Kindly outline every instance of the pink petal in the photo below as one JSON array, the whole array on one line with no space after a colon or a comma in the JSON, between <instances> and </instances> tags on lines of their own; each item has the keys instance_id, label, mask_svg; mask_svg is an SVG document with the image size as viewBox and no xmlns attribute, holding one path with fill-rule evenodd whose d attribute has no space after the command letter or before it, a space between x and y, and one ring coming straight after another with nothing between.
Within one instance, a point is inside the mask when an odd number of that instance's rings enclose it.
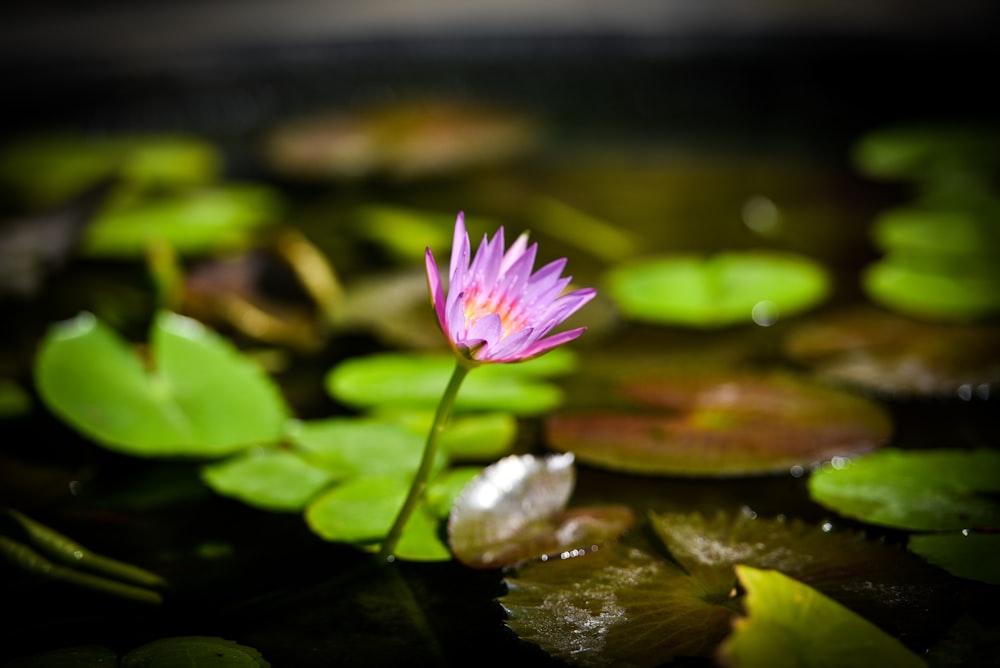
<instances>
[{"instance_id":1,"label":"pink petal","mask_svg":"<svg viewBox=\"0 0 1000 668\"><path fill-rule=\"evenodd\" d=\"M449 275L450 281L449 290L454 287L456 277L456 273L460 268L464 270L468 268L469 264L470 244L464 221L464 212L460 212L457 218L454 232L451 258L449 270Z\"/></svg>"},{"instance_id":2,"label":"pink petal","mask_svg":"<svg viewBox=\"0 0 1000 668\"><path fill-rule=\"evenodd\" d=\"M446 336L450 338L445 315L445 297L437 265L430 248L427 248L425 258L429 294L440 325Z\"/></svg>"},{"instance_id":3,"label":"pink petal","mask_svg":"<svg viewBox=\"0 0 1000 668\"><path fill-rule=\"evenodd\" d=\"M577 338L587 329L585 327L575 329L566 331L554 335L536 342L518 353L516 357L504 361L524 361L537 357L546 352L567 342Z\"/></svg>"}]
</instances>

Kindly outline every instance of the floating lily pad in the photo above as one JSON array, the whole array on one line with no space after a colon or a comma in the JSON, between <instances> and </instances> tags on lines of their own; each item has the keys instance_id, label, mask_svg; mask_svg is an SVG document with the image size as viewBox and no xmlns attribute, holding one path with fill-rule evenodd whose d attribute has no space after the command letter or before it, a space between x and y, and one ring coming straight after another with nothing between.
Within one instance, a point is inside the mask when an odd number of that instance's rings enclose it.
<instances>
[{"instance_id":1,"label":"floating lily pad","mask_svg":"<svg viewBox=\"0 0 1000 668\"><path fill-rule=\"evenodd\" d=\"M1000 255L1000 204L991 201L977 206L909 206L891 209L880 214L873 224L872 235L876 245L884 252L904 249L927 253L965 257L985 256L994 257Z\"/></svg>"},{"instance_id":2,"label":"floating lily pad","mask_svg":"<svg viewBox=\"0 0 1000 668\"><path fill-rule=\"evenodd\" d=\"M858 386L885 394L962 396L968 399L978 396L988 398L990 385L1000 381L1000 327L993 325L953 325L919 322L869 307L834 312L798 325L785 340L785 353L796 362L811 367L824 379Z\"/></svg>"},{"instance_id":3,"label":"floating lily pad","mask_svg":"<svg viewBox=\"0 0 1000 668\"><path fill-rule=\"evenodd\" d=\"M277 129L268 140L267 153L273 167L282 174L309 180L361 177L382 174L401 179L424 177L505 161L522 154L534 144L534 124L520 115L444 101L422 100L418 104L400 103L372 107L352 113L333 112L295 120Z\"/></svg>"},{"instance_id":4,"label":"floating lily pad","mask_svg":"<svg viewBox=\"0 0 1000 668\"><path fill-rule=\"evenodd\" d=\"M413 355L398 353L385 353L346 360L333 369L326 378L327 389L334 398L357 407L433 408L438 404L456 363L453 355ZM572 355L554 352L523 364L509 365L485 365L469 374L462 386L455 404L455 410L505 410L518 414L530 415L543 413L556 407L563 399L562 391L556 386L541 380L545 376L563 373L573 367Z\"/></svg>"},{"instance_id":5,"label":"floating lily pad","mask_svg":"<svg viewBox=\"0 0 1000 668\"><path fill-rule=\"evenodd\" d=\"M108 327L87 313L53 327L42 343L35 362L35 380L42 398L51 410L92 439L112 449L134 455L215 457L236 452L249 446L276 442L281 436L288 411L278 390L263 370L244 357L230 343L193 320L164 311L156 317L151 330L151 369L147 369L131 347Z\"/></svg>"},{"instance_id":6,"label":"floating lily pad","mask_svg":"<svg viewBox=\"0 0 1000 668\"><path fill-rule=\"evenodd\" d=\"M426 439L399 425L376 419L344 417L313 421L294 422L289 430L289 438L306 453L338 479L362 476L398 476L406 478L412 477L420 465ZM447 463L447 456L442 451L436 462L436 470L440 471Z\"/></svg>"},{"instance_id":7,"label":"floating lily pad","mask_svg":"<svg viewBox=\"0 0 1000 668\"><path fill-rule=\"evenodd\" d=\"M169 196L146 199L108 209L101 213L86 230L83 241L83 251L90 256L101 257L132 258L142 257L152 242L167 242L180 254L187 255L245 248L251 244L254 232L261 226L277 222L283 205L278 193L264 186L248 185L231 185L180 193Z\"/></svg>"},{"instance_id":8,"label":"floating lily pad","mask_svg":"<svg viewBox=\"0 0 1000 668\"><path fill-rule=\"evenodd\" d=\"M608 288L624 314L635 319L658 323L710 328L755 322L771 324L775 318L787 317L817 305L828 296L831 281L828 273L821 265L806 257L791 254L762 252L728 252L709 257L685 256L655 258L623 265L611 271L607 278Z\"/></svg>"},{"instance_id":9,"label":"floating lily pad","mask_svg":"<svg viewBox=\"0 0 1000 668\"><path fill-rule=\"evenodd\" d=\"M1000 492L1000 452L989 450L961 451L957 450L904 451L895 449L888 449L853 460L844 466L819 471L809 478L809 491L815 501L843 515L874 524L902 529L936 531L1000 527L1000 505L988 496Z\"/></svg>"},{"instance_id":10,"label":"floating lily pad","mask_svg":"<svg viewBox=\"0 0 1000 668\"><path fill-rule=\"evenodd\" d=\"M445 429L440 436L439 447L453 460L493 461L509 453L514 445L518 432L517 419L511 413L496 413L468 414L456 416L449 420ZM425 440L433 422L433 411L397 411L389 409L374 412L375 417L401 425Z\"/></svg>"},{"instance_id":11,"label":"floating lily pad","mask_svg":"<svg viewBox=\"0 0 1000 668\"><path fill-rule=\"evenodd\" d=\"M745 605L749 616L735 620L733 633L719 649L724 664L735 668L746 667L791 665L804 667L817 666L853 666L875 668L887 666L919 667L927 665L922 659L876 626L808 586L776 571L737 565L735 569L741 583L746 590Z\"/></svg>"},{"instance_id":12,"label":"floating lily pad","mask_svg":"<svg viewBox=\"0 0 1000 668\"><path fill-rule=\"evenodd\" d=\"M473 568L494 568L511 565L533 558L582 553L619 536L634 523L634 516L628 508L617 507L564 510L576 482L572 454L542 458L528 455L506 457L486 468L466 486L452 508L448 526L449 544L456 558Z\"/></svg>"},{"instance_id":13,"label":"floating lily pad","mask_svg":"<svg viewBox=\"0 0 1000 668\"><path fill-rule=\"evenodd\" d=\"M312 531L326 540L363 545L373 551L378 549L378 544L388 533L403 503L410 486L410 478L396 476L370 476L353 478L332 488L313 501L306 510L306 519ZM418 561L438 561L451 559L451 553L439 536L441 523L453 503L453 495L458 491L450 475L439 480L432 481L422 501L404 529L394 554L399 559Z\"/></svg>"},{"instance_id":14,"label":"floating lily pad","mask_svg":"<svg viewBox=\"0 0 1000 668\"><path fill-rule=\"evenodd\" d=\"M316 465L289 451L274 449L254 449L206 466L201 471L203 480L219 494L239 500L254 507L274 511L298 511L304 509L312 498L335 479L335 474Z\"/></svg>"},{"instance_id":15,"label":"floating lily pad","mask_svg":"<svg viewBox=\"0 0 1000 668\"><path fill-rule=\"evenodd\" d=\"M1000 312L1000 274L969 275L964 272L942 273L914 268L896 260L891 255L868 266L862 275L862 285L866 293L874 302L905 315L923 319L960 322L971 322L983 319Z\"/></svg>"},{"instance_id":16,"label":"floating lily pad","mask_svg":"<svg viewBox=\"0 0 1000 668\"><path fill-rule=\"evenodd\" d=\"M215 181L218 176L221 160L217 150L207 142L191 136L124 136L99 139L68 135L42 135L23 138L6 146L0 152L0 188L11 193L28 204L36 206L50 206L59 204L103 179L114 176L130 191L148 191L181 188L204 185Z\"/></svg>"},{"instance_id":17,"label":"floating lily pad","mask_svg":"<svg viewBox=\"0 0 1000 668\"><path fill-rule=\"evenodd\" d=\"M523 639L539 645L548 652L575 665L618 665L657 666L679 657L710 657L729 632L732 619L743 608L733 567L738 564L777 570L806 583L897 636L921 641L923 629L907 625L905 612L917 606L936 618L950 613L935 601L947 592L939 572L903 550L836 531L828 532L796 522L768 520L742 513L709 517L671 513L651 516L652 527L671 553L644 543L636 535L576 558L526 563L507 579L509 593L500 600L509 613L508 625ZM867 584L863 589L855 584L862 576ZM800 626L812 624L802 616Z\"/></svg>"},{"instance_id":18,"label":"floating lily pad","mask_svg":"<svg viewBox=\"0 0 1000 668\"><path fill-rule=\"evenodd\" d=\"M918 124L893 126L871 132L860 139L853 148L853 158L857 168L868 176L891 179L911 179L925 182L951 179L969 172L983 171L988 173L1000 166L1000 128L969 123L960 125L934 124Z\"/></svg>"},{"instance_id":19,"label":"floating lily pad","mask_svg":"<svg viewBox=\"0 0 1000 668\"><path fill-rule=\"evenodd\" d=\"M946 534L928 534L911 536L908 543L909 549L934 564L957 576L994 584L1000 584L1000 562L995 558L1000 552L1000 535L970 532L966 531Z\"/></svg>"},{"instance_id":20,"label":"floating lily pad","mask_svg":"<svg viewBox=\"0 0 1000 668\"><path fill-rule=\"evenodd\" d=\"M189 636L159 639L130 651L122 659L120 668L166 668L172 666L200 666L215 665L230 668L269 668L271 664L266 661L258 650L223 638L200 636Z\"/></svg>"},{"instance_id":21,"label":"floating lily pad","mask_svg":"<svg viewBox=\"0 0 1000 668\"><path fill-rule=\"evenodd\" d=\"M547 444L554 449L575 453L582 462L610 469L642 474L698 476L729 475L755 475L788 471L793 466L809 467L837 456L844 457L866 452L883 444L891 434L891 422L885 410L870 400L850 393L805 382L793 376L781 374L758 375L735 372L731 374L661 374L656 379L629 381L623 389L634 401L663 410L655 411L637 406L632 410L554 414L545 423Z\"/></svg>"}]
</instances>

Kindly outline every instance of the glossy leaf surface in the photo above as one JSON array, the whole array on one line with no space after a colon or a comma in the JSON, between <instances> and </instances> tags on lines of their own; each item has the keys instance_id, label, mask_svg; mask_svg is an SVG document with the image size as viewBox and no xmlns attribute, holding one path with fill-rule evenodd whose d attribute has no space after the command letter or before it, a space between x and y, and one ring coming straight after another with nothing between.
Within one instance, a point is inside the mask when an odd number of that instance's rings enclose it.
<instances>
[{"instance_id":1,"label":"glossy leaf surface","mask_svg":"<svg viewBox=\"0 0 1000 668\"><path fill-rule=\"evenodd\" d=\"M335 367L326 378L327 388L333 397L354 406L362 407L433 408L441 398L455 364L455 358L449 355L410 355L399 353L384 353L365 357L349 359ZM562 402L563 394L558 387L543 380L545 376L561 373L571 368L573 358L554 352L534 360L516 365L484 365L466 379L456 401L455 410L506 410L516 414L534 415L550 410Z\"/></svg>"},{"instance_id":2,"label":"glossy leaf surface","mask_svg":"<svg viewBox=\"0 0 1000 668\"><path fill-rule=\"evenodd\" d=\"M881 668L885 666L915 667L926 666L925 662L893 638L866 620L812 588L777 571L738 565L734 568L741 583L746 590L745 604L748 616L735 621L733 634L721 646L721 657L726 665L734 668L764 666L850 666Z\"/></svg>"},{"instance_id":3,"label":"glossy leaf surface","mask_svg":"<svg viewBox=\"0 0 1000 668\"><path fill-rule=\"evenodd\" d=\"M799 523L754 518L746 513L706 516L671 513L650 515L651 526L661 542L651 546L636 535L580 557L524 564L508 577L509 593L500 600L509 613L508 624L521 638L537 644L551 654L577 665L616 665L657 666L679 657L710 657L729 632L732 619L743 609L733 566L741 564L764 569L776 569L806 583L896 635L917 635L921 632L901 622L902 613L914 606L946 613L932 604L944 589L940 575L904 551L855 536ZM864 577L868 587L857 588L856 577Z\"/></svg>"},{"instance_id":4,"label":"glossy leaf surface","mask_svg":"<svg viewBox=\"0 0 1000 668\"><path fill-rule=\"evenodd\" d=\"M885 442L891 433L891 422L882 407L860 396L806 382L793 376L777 374L761 375L735 372L731 374L688 373L662 374L652 379L626 381L622 389L637 404L635 409L615 412L603 411L554 415L546 420L547 443L553 448L575 453L581 461L615 470L646 474L699 476L712 475L753 475L786 471L793 466L808 467L836 456L849 456L871 450Z\"/></svg>"},{"instance_id":5,"label":"glossy leaf surface","mask_svg":"<svg viewBox=\"0 0 1000 668\"><path fill-rule=\"evenodd\" d=\"M985 449L969 451L953 450L906 451L895 449L887 449L854 460L841 468L830 468L818 472L809 479L809 491L814 500L843 515L874 524L902 529L936 531L1000 527L1000 506L989 496L1000 492L1000 452Z\"/></svg>"},{"instance_id":6,"label":"glossy leaf surface","mask_svg":"<svg viewBox=\"0 0 1000 668\"><path fill-rule=\"evenodd\" d=\"M262 369L240 354L228 341L193 320L164 311L157 316L151 331L151 370L146 367L130 346L108 327L87 313L53 327L43 342L36 361L35 378L41 395L49 408L87 436L111 448L133 455L214 457L229 454L255 444L273 443L280 438L288 411L279 392Z\"/></svg>"},{"instance_id":7,"label":"glossy leaf surface","mask_svg":"<svg viewBox=\"0 0 1000 668\"><path fill-rule=\"evenodd\" d=\"M457 559L474 568L494 568L511 565L530 559L563 553L577 553L587 551L616 538L635 522L630 509L616 507L564 510L575 485L575 473L572 454L542 458L531 455L508 456L489 466L467 484L451 510L448 527L449 544Z\"/></svg>"}]
</instances>

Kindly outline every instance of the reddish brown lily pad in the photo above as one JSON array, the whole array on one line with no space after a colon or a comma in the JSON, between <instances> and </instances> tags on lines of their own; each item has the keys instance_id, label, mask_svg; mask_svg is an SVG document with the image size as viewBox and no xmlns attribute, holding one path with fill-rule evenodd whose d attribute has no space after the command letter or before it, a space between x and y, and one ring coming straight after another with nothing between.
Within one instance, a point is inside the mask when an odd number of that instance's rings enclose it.
<instances>
[{"instance_id":1,"label":"reddish brown lily pad","mask_svg":"<svg viewBox=\"0 0 1000 668\"><path fill-rule=\"evenodd\" d=\"M626 472L656 475L707 476L738 476L783 472L795 467L807 468L836 457L851 457L871 450L888 441L892 427L888 414L877 404L861 396L807 382L789 374L728 373L666 374L656 378L628 381L622 389L637 405L629 410L554 415L546 421L547 443L554 449L573 453L584 463Z\"/></svg>"},{"instance_id":2,"label":"reddish brown lily pad","mask_svg":"<svg viewBox=\"0 0 1000 668\"><path fill-rule=\"evenodd\" d=\"M795 361L812 367L821 378L864 388L888 395L934 396L988 397L990 386L1000 382L1000 325L955 325L920 322L869 307L858 307L836 312L805 322L794 330L785 343L785 353Z\"/></svg>"}]
</instances>

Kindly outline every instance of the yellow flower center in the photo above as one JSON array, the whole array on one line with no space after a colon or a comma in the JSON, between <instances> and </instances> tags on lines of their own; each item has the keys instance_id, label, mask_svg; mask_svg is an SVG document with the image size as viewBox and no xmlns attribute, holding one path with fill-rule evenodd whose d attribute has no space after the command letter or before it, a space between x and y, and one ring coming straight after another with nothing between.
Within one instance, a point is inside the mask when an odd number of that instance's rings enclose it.
<instances>
[{"instance_id":1,"label":"yellow flower center","mask_svg":"<svg viewBox=\"0 0 1000 668\"><path fill-rule=\"evenodd\" d=\"M465 325L467 330L471 328L482 318L487 315L496 314L500 316L503 338L523 328L524 316L519 307L518 301L509 299L504 295L498 295L491 292L484 294L478 289L474 288L467 291L463 301L463 307L465 318Z\"/></svg>"}]
</instances>

